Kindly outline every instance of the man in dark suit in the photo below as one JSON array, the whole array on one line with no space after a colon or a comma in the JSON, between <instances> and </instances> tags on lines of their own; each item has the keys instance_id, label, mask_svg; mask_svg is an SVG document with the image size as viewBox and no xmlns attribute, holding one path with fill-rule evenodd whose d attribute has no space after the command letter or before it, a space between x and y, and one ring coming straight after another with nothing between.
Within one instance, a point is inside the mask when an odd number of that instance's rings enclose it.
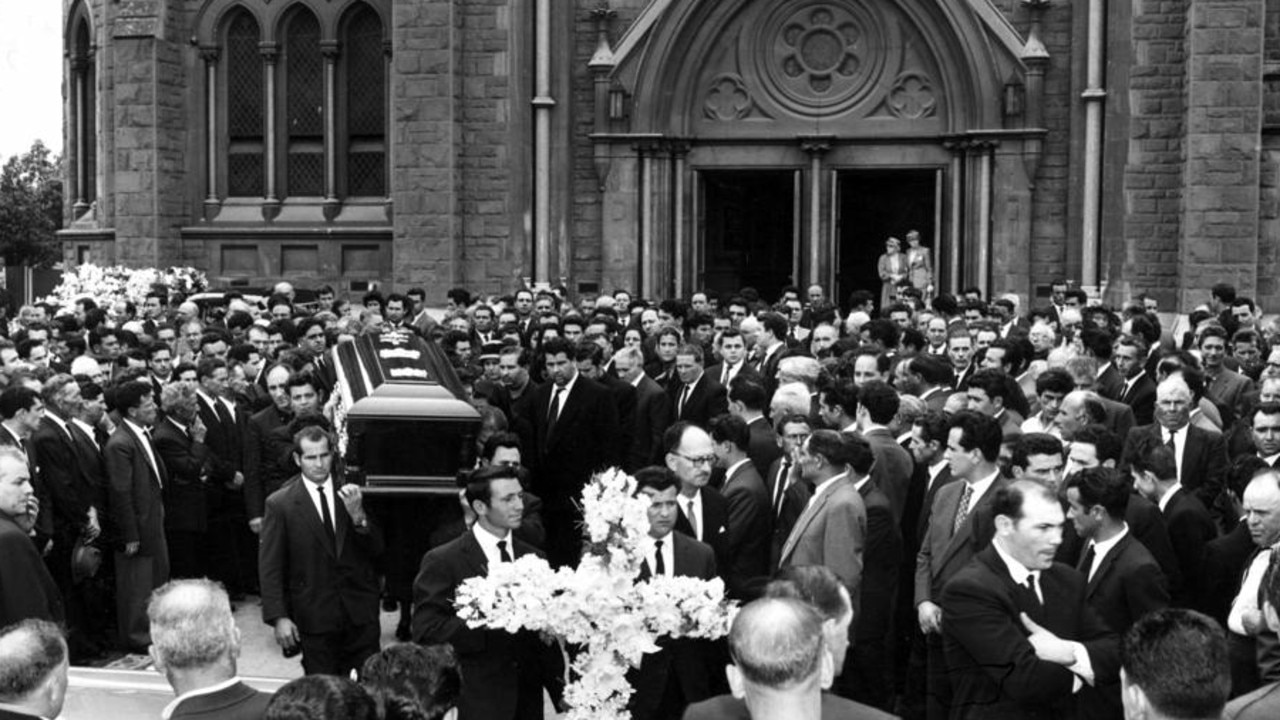
<instances>
[{"instance_id":1,"label":"man in dark suit","mask_svg":"<svg viewBox=\"0 0 1280 720\"><path fill-rule=\"evenodd\" d=\"M131 652L144 652L150 642L146 611L146 602L150 592L169 580L169 556L165 533L165 511L162 494L169 481L166 469L150 437L149 428L156 423L157 410L149 383L133 381L117 388L114 401L122 419L102 450L110 483L109 504L111 519L118 535L119 545L115 555L117 598L117 622L122 645Z\"/></svg>"},{"instance_id":2,"label":"man in dark suit","mask_svg":"<svg viewBox=\"0 0 1280 720\"><path fill-rule=\"evenodd\" d=\"M763 379L758 370L751 365L747 358L747 348L740 329L730 328L719 333L716 341L722 361L707 368L707 373L728 388L733 380L739 376L752 378L764 384Z\"/></svg>"},{"instance_id":3,"label":"man in dark suit","mask_svg":"<svg viewBox=\"0 0 1280 720\"><path fill-rule=\"evenodd\" d=\"M205 558L208 548L208 491L210 450L204 443L206 429L197 412L195 390L188 383L172 383L162 390L163 418L156 423L152 433L154 446L167 471L168 479L164 491L166 541L169 549L171 576L179 578L204 577L207 573Z\"/></svg>"},{"instance_id":4,"label":"man in dark suit","mask_svg":"<svg viewBox=\"0 0 1280 720\"><path fill-rule=\"evenodd\" d=\"M244 408L237 407L231 387L226 363L216 358L203 359L197 366L197 402L198 415L206 432L204 442L209 451L208 481L206 485L209 548L206 567L211 577L224 583L234 598L256 587L256 571L250 559L256 554L256 541L247 525L244 494L244 449L248 415Z\"/></svg>"},{"instance_id":5,"label":"man in dark suit","mask_svg":"<svg viewBox=\"0 0 1280 720\"><path fill-rule=\"evenodd\" d=\"M760 329L755 345L756 362L754 367L759 373L769 394L772 395L779 385L777 374L779 363L786 348L785 339L788 333L787 319L782 314L775 312L764 312L758 318Z\"/></svg>"},{"instance_id":6,"label":"man in dark suit","mask_svg":"<svg viewBox=\"0 0 1280 720\"><path fill-rule=\"evenodd\" d=\"M1194 406L1192 392L1180 374L1173 374L1157 387L1156 423L1132 428L1125 442L1124 463L1127 468L1141 448L1150 447L1152 443L1174 446L1177 473L1176 478L1184 489L1194 493L1204 506L1212 512L1216 512L1218 499L1223 487L1227 463L1224 440L1220 434L1215 435L1189 423L1191 410Z\"/></svg>"},{"instance_id":7,"label":"man in dark suit","mask_svg":"<svg viewBox=\"0 0 1280 720\"><path fill-rule=\"evenodd\" d=\"M1125 336L1116 341L1113 350L1112 361L1125 382L1118 400L1133 408L1135 422L1139 425L1148 425L1153 422L1156 393L1155 382L1144 372L1144 366L1147 356L1147 347L1140 338Z\"/></svg>"},{"instance_id":8,"label":"man in dark suit","mask_svg":"<svg viewBox=\"0 0 1280 720\"><path fill-rule=\"evenodd\" d=\"M453 540L426 553L414 584L413 639L420 643L449 643L455 649L465 678L458 706L460 720L538 720L543 717L542 664L546 659L546 647L531 633L510 634L500 630L470 627L458 617L454 603L458 586L467 579L488 574L490 567L530 554L542 554L514 535L523 518L522 486L514 469L492 464L471 474L465 493L466 502L478 517L474 527Z\"/></svg>"},{"instance_id":9,"label":"man in dark suit","mask_svg":"<svg viewBox=\"0 0 1280 720\"><path fill-rule=\"evenodd\" d=\"M994 419L971 411L963 411L950 420L946 444L946 456L954 481L940 488L934 500L917 557L914 584L914 597L918 624L926 639L927 667L926 671L928 715L931 719L948 717L950 697L941 633L944 627L943 611L939 604L944 585L992 540L995 530L991 504L997 492L1008 483L1001 477L997 462L1003 437L1000 428Z\"/></svg>"},{"instance_id":10,"label":"man in dark suit","mask_svg":"<svg viewBox=\"0 0 1280 720\"><path fill-rule=\"evenodd\" d=\"M686 421L704 428L708 427L711 419L728 411L727 391L717 380L703 371L703 349L695 343L687 343L678 347L675 362L675 370L678 380L668 388L668 396L672 407L671 422Z\"/></svg>"},{"instance_id":11,"label":"man in dark suit","mask_svg":"<svg viewBox=\"0 0 1280 720\"><path fill-rule=\"evenodd\" d=\"M893 695L893 687L890 664L885 661L885 657L894 657L894 644L890 642L893 622L893 603L897 590L903 550L901 534L889 499L872 479L873 463L878 463L868 440L854 436L846 439L850 446L849 475L862 500L866 515L866 538L864 547L860 601L860 613L855 622L855 632L846 671L838 676L835 687L841 695L877 708L889 709Z\"/></svg>"},{"instance_id":12,"label":"man in dark suit","mask_svg":"<svg viewBox=\"0 0 1280 720\"><path fill-rule=\"evenodd\" d=\"M1148 613L1168 607L1170 600L1169 587L1159 564L1130 531L1124 520L1131 494L1123 477L1113 468L1097 467L1083 470L1069 477L1066 482L1065 496L1069 505L1067 517L1087 546L1076 568L1087 579L1086 600L1116 636L1123 636L1136 621ZM1123 718L1118 684L1098 685L1080 698L1080 715L1091 718Z\"/></svg>"},{"instance_id":13,"label":"man in dark suit","mask_svg":"<svg viewBox=\"0 0 1280 720\"><path fill-rule=\"evenodd\" d=\"M167 711L168 720L261 720L271 695L252 689L237 678L237 661L240 651L240 639L227 592L216 583L206 579L172 581L154 592L148 607L152 644L150 651L156 670L164 675L177 696Z\"/></svg>"},{"instance_id":14,"label":"man in dark suit","mask_svg":"<svg viewBox=\"0 0 1280 720\"><path fill-rule=\"evenodd\" d=\"M313 426L300 431L295 439L294 459L302 473L268 498L261 536L259 567L263 620L274 629L275 638L286 653L300 650L305 673L346 675L379 650L379 602L380 586L376 562L385 550L381 531L365 513L359 486L341 485L344 479L333 474L333 441L323 429Z\"/></svg>"},{"instance_id":15,"label":"man in dark suit","mask_svg":"<svg viewBox=\"0 0 1280 720\"><path fill-rule=\"evenodd\" d=\"M536 492L544 501L544 517L547 528L547 556L556 567L576 563L580 553L579 512L574 503L593 473L619 462L614 454L618 424L617 407L606 390L593 381L578 377L573 344L562 338L554 338L543 344L546 371L550 381L533 390L528 402L515 411L521 415L527 435L523 439Z\"/></svg>"},{"instance_id":16,"label":"man in dark suit","mask_svg":"<svg viewBox=\"0 0 1280 720\"><path fill-rule=\"evenodd\" d=\"M265 373L267 388L272 400L271 406L252 415L248 421L245 442L245 481L244 494L249 526L256 535L261 532L266 498L279 489L282 482L293 474L283 463L283 459L274 457L269 440L274 431L288 424L291 417L288 381L292 373L288 365L276 364L267 369Z\"/></svg>"},{"instance_id":17,"label":"man in dark suit","mask_svg":"<svg viewBox=\"0 0 1280 720\"><path fill-rule=\"evenodd\" d=\"M1144 445L1134 447L1130 468L1134 489L1150 502L1156 504L1164 518L1167 531L1177 562L1181 582L1172 585L1172 605L1183 607L1194 607L1209 612L1210 597L1205 584L1207 578L1203 564L1207 545L1217 537L1217 528L1208 511L1195 495L1188 492L1176 478L1177 471L1172 450L1148 438Z\"/></svg>"},{"instance_id":18,"label":"man in dark suit","mask_svg":"<svg viewBox=\"0 0 1280 720\"><path fill-rule=\"evenodd\" d=\"M62 710L68 683L68 650L61 631L55 623L38 619L28 619L8 626L0 626L0 720L34 720L58 717Z\"/></svg>"},{"instance_id":19,"label":"man in dark suit","mask_svg":"<svg viewBox=\"0 0 1280 720\"><path fill-rule=\"evenodd\" d=\"M1094 360L1097 366L1091 388L1104 398L1115 401L1119 401L1124 389L1124 380L1119 371L1112 361L1114 342L1114 334L1106 328L1086 327L1079 334L1086 355Z\"/></svg>"},{"instance_id":20,"label":"man in dark suit","mask_svg":"<svg viewBox=\"0 0 1280 720\"><path fill-rule=\"evenodd\" d=\"M678 717L685 706L711 697L714 668L708 641L682 638L659 641L659 652L644 655L639 668L630 674L635 691L629 709L634 720L661 720ZM717 575L715 554L710 547L674 530L677 516L678 479L668 468L653 467L642 470L636 476L638 492L650 497L649 536L641 542L645 555L640 574L641 581L657 575L681 576L709 580Z\"/></svg>"},{"instance_id":21,"label":"man in dark suit","mask_svg":"<svg viewBox=\"0 0 1280 720\"><path fill-rule=\"evenodd\" d=\"M0 627L29 618L60 622L64 619L63 599L29 534L34 526L40 509L34 494L25 457L12 448L0 448Z\"/></svg>"},{"instance_id":22,"label":"man in dark suit","mask_svg":"<svg viewBox=\"0 0 1280 720\"><path fill-rule=\"evenodd\" d=\"M1274 718L1280 705L1272 701L1270 713L1236 715L1227 700L1232 690L1227 660L1227 648L1220 628L1211 619L1193 611L1171 608L1152 613L1139 620L1124 638L1121 654L1123 659L1121 689L1124 699L1126 717L1159 720L1165 718L1224 718L1234 720Z\"/></svg>"},{"instance_id":23,"label":"man in dark suit","mask_svg":"<svg viewBox=\"0 0 1280 720\"><path fill-rule=\"evenodd\" d=\"M900 405L897 393L885 383L878 381L865 382L858 390L856 417L859 430L868 443L875 459L875 464L871 470L872 481L889 499L893 512L895 522L900 522L906 511L906 501L914 468L910 453L904 450L887 427L897 413Z\"/></svg>"},{"instance_id":24,"label":"man in dark suit","mask_svg":"<svg viewBox=\"0 0 1280 720\"><path fill-rule=\"evenodd\" d=\"M1226 331L1220 328L1209 326L1200 333L1199 344L1205 376L1205 394L1210 400L1231 411L1234 417L1241 418L1246 411L1248 399L1254 391L1254 383L1252 379L1226 366L1229 338Z\"/></svg>"},{"instance_id":25,"label":"man in dark suit","mask_svg":"<svg viewBox=\"0 0 1280 720\"><path fill-rule=\"evenodd\" d=\"M724 556L717 556L717 564L725 580L728 596L741 600L750 599L758 594L769 572L770 531L771 525L769 496L756 467L747 454L749 432L746 424L740 417L724 414L712 420L710 433L718 466L725 468L725 483L721 491L727 504L727 541L724 545Z\"/></svg>"},{"instance_id":26,"label":"man in dark suit","mask_svg":"<svg viewBox=\"0 0 1280 720\"><path fill-rule=\"evenodd\" d=\"M642 352L636 348L623 348L613 355L613 366L618 378L636 389L636 400L632 444L623 460L623 467L631 472L658 461L662 445L662 437L670 417L670 400L661 386L644 372Z\"/></svg>"},{"instance_id":27,"label":"man in dark suit","mask_svg":"<svg viewBox=\"0 0 1280 720\"><path fill-rule=\"evenodd\" d=\"M777 441L783 453L770 467L764 479L770 498L773 525L769 567L776 570L781 550L797 520L807 504L812 491L800 478L795 461L796 453L811 433L812 426L809 416L792 412L776 419Z\"/></svg>"},{"instance_id":28,"label":"man in dark suit","mask_svg":"<svg viewBox=\"0 0 1280 720\"><path fill-rule=\"evenodd\" d=\"M782 453L773 428L764 414L768 400L763 383L749 376L739 376L733 380L728 390L729 412L743 419L747 426L749 433L747 453L757 471L765 472L781 457Z\"/></svg>"},{"instance_id":29,"label":"man in dark suit","mask_svg":"<svg viewBox=\"0 0 1280 720\"><path fill-rule=\"evenodd\" d=\"M729 508L725 497L709 483L716 460L714 444L709 434L698 426L685 422L677 422L667 429L663 437L665 466L675 474L679 482L677 501L679 512L675 522L675 530L712 547L717 558L728 557L729 529Z\"/></svg>"},{"instance_id":30,"label":"man in dark suit","mask_svg":"<svg viewBox=\"0 0 1280 720\"><path fill-rule=\"evenodd\" d=\"M618 427L612 456L619 462L628 456L633 445L636 422L637 389L632 385L620 379L615 373L604 371L604 351L600 345L591 341L583 341L576 346L575 355L579 375L598 383L608 391L617 409Z\"/></svg>"},{"instance_id":31,"label":"man in dark suit","mask_svg":"<svg viewBox=\"0 0 1280 720\"><path fill-rule=\"evenodd\" d=\"M1117 639L1086 602L1086 580L1075 569L1053 562L1064 518L1058 499L1040 483L1020 481L998 491L992 506L997 531L992 543L947 583L942 595L944 645L952 697L952 718L1076 718L1075 688L1081 683L1091 685L1116 682L1119 663Z\"/></svg>"},{"instance_id":32,"label":"man in dark suit","mask_svg":"<svg viewBox=\"0 0 1280 720\"><path fill-rule=\"evenodd\" d=\"M0 392L0 445L14 448L25 458L28 464L31 482L35 490L35 495L44 510L37 518L34 536L38 545L43 549L50 543L55 531L55 502L54 491L45 485L37 469L36 462L29 441L31 434L40 427L45 411L45 404L37 388L21 383L11 385Z\"/></svg>"},{"instance_id":33,"label":"man in dark suit","mask_svg":"<svg viewBox=\"0 0 1280 720\"><path fill-rule=\"evenodd\" d=\"M867 528L865 505L849 474L849 466L858 452L853 436L831 430L816 430L801 447L796 459L801 480L813 488L810 500L796 522L780 552L779 567L802 565L824 565L840 577L849 593L856 617L859 612Z\"/></svg>"}]
</instances>

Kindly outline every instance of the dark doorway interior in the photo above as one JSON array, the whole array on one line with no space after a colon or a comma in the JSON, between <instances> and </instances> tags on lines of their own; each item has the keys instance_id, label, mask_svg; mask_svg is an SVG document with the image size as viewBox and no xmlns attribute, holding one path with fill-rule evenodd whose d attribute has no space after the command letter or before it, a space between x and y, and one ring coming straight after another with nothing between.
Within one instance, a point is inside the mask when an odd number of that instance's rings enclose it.
<instances>
[{"instance_id":1,"label":"dark doorway interior","mask_svg":"<svg viewBox=\"0 0 1280 720\"><path fill-rule=\"evenodd\" d=\"M906 233L912 229L918 230L925 248L934 249L936 170L897 170L847 171L838 173L839 193L839 248L840 266L837 281L837 300L845 307L850 293L859 289L871 290L879 303L881 284L877 268L878 259L884 252L884 241L891 236L899 238L904 254L907 248ZM937 287L937 267L933 268Z\"/></svg>"},{"instance_id":2,"label":"dark doorway interior","mask_svg":"<svg viewBox=\"0 0 1280 720\"><path fill-rule=\"evenodd\" d=\"M747 286L756 288L763 298L770 301L776 299L781 288L792 282L792 253L794 238L794 171L708 171L701 174L704 197L704 286L723 295L730 295Z\"/></svg>"}]
</instances>

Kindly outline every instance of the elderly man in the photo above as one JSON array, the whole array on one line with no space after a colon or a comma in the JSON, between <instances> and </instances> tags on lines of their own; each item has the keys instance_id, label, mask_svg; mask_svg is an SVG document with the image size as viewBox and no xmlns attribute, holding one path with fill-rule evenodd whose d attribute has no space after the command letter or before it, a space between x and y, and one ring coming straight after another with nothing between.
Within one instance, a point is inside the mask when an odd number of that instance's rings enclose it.
<instances>
[{"instance_id":1,"label":"elderly man","mask_svg":"<svg viewBox=\"0 0 1280 720\"><path fill-rule=\"evenodd\" d=\"M54 623L43 620L29 619L0 629L0 718L7 720L36 720L40 718L56 718L61 712L67 688L68 655L66 643L59 628Z\"/></svg>"},{"instance_id":2,"label":"elderly man","mask_svg":"<svg viewBox=\"0 0 1280 720\"><path fill-rule=\"evenodd\" d=\"M29 534L35 524L40 507L31 484L29 467L24 456L13 448L0 447L0 626L31 618L62 621L64 614L62 599L54 582Z\"/></svg>"},{"instance_id":3,"label":"elderly man","mask_svg":"<svg viewBox=\"0 0 1280 720\"><path fill-rule=\"evenodd\" d=\"M147 607L153 643L149 651L157 671L163 674L177 697L163 710L165 720L194 720L198 718L218 718L222 720L259 720L264 715L270 696L246 686L237 676L237 662L240 652L240 633L235 623L227 593L220 585L206 579L171 581L154 592Z\"/></svg>"},{"instance_id":4,"label":"elderly man","mask_svg":"<svg viewBox=\"0 0 1280 720\"><path fill-rule=\"evenodd\" d=\"M1280 471L1268 470L1255 476L1246 487L1243 498L1243 506L1250 535L1258 550L1246 566L1227 619L1228 638L1231 655L1233 693L1249 692L1261 684L1280 680L1280 642L1275 631L1269 628L1264 619L1260 599L1280 538Z\"/></svg>"},{"instance_id":5,"label":"elderly man","mask_svg":"<svg viewBox=\"0 0 1280 720\"><path fill-rule=\"evenodd\" d=\"M831 655L823 639L821 618L809 605L794 599L765 598L746 606L734 620L729 637L730 654L733 664L726 669L733 695L745 702L749 716L755 720L819 720L822 716L822 688L830 683L833 670Z\"/></svg>"}]
</instances>

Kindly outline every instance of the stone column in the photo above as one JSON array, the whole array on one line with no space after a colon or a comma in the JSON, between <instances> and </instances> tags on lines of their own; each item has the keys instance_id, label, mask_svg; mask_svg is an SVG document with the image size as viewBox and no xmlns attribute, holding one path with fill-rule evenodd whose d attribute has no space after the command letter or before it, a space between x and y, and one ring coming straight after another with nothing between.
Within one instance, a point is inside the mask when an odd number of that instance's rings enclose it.
<instances>
[{"instance_id":1,"label":"stone column","mask_svg":"<svg viewBox=\"0 0 1280 720\"><path fill-rule=\"evenodd\" d=\"M87 178L86 147L86 139L82 131L85 126L85 76L89 63L87 58L80 56L72 56L70 62L72 88L69 94L69 139L68 146L71 150L70 195L73 201L72 218L77 219L90 208L85 198L84 184L93 179Z\"/></svg>"},{"instance_id":2,"label":"stone column","mask_svg":"<svg viewBox=\"0 0 1280 720\"><path fill-rule=\"evenodd\" d=\"M321 51L324 61L324 151L325 159L324 216L326 220L332 221L340 211L341 207L337 194L337 179L336 162L337 158L336 85L336 64L339 53L339 41L329 40L321 42Z\"/></svg>"},{"instance_id":3,"label":"stone column","mask_svg":"<svg viewBox=\"0 0 1280 720\"><path fill-rule=\"evenodd\" d=\"M822 191L823 167L822 158L831 148L832 136L805 136L800 138L801 149L809 156L810 162L807 202L809 219L808 230L808 256L809 260L806 282L810 284L819 284L825 287L831 287L827 273L821 272L824 266L830 267L830 243L823 243L822 226Z\"/></svg>"},{"instance_id":4,"label":"stone column","mask_svg":"<svg viewBox=\"0 0 1280 720\"><path fill-rule=\"evenodd\" d=\"M686 159L691 147L688 141L673 141L670 145L670 150L673 160L674 188L673 251L674 273L673 297L683 297L686 277L691 263L688 262L692 249L688 246L686 228L687 217L686 210Z\"/></svg>"},{"instance_id":5,"label":"stone column","mask_svg":"<svg viewBox=\"0 0 1280 720\"><path fill-rule=\"evenodd\" d=\"M265 220L273 221L280 211L280 202L277 195L277 176L276 99L275 84L279 50L279 44L265 42L260 44L259 48L263 61L265 99L264 106L266 126L264 130L265 177L262 213Z\"/></svg>"},{"instance_id":6,"label":"stone column","mask_svg":"<svg viewBox=\"0 0 1280 720\"><path fill-rule=\"evenodd\" d=\"M220 50L216 47L203 47L200 52L205 67L206 87L206 150L206 191L204 203L204 216L206 220L213 220L220 212L220 200L218 192L218 159L219 155L218 140L218 118L219 112L217 86L217 67Z\"/></svg>"}]
</instances>

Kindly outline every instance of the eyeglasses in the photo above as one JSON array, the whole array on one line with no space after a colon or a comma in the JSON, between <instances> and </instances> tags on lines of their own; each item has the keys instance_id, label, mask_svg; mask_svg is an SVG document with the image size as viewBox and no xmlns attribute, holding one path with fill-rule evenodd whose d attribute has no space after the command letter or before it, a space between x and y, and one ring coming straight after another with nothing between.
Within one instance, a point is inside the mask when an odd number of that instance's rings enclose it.
<instances>
[{"instance_id":1,"label":"eyeglasses","mask_svg":"<svg viewBox=\"0 0 1280 720\"><path fill-rule=\"evenodd\" d=\"M700 456L696 457L686 455L679 453L675 453L680 457L694 465L712 465L716 459L715 455Z\"/></svg>"}]
</instances>

